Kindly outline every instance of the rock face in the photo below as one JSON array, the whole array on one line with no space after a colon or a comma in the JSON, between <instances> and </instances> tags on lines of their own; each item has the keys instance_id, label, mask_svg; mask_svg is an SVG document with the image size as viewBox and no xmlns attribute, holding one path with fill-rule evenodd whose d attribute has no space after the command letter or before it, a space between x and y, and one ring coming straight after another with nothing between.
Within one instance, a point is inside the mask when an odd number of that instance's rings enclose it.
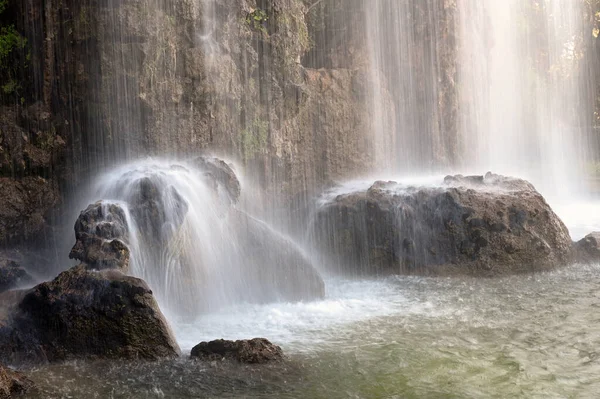
<instances>
[{"instance_id":1,"label":"rock face","mask_svg":"<svg viewBox=\"0 0 600 399\"><path fill-rule=\"evenodd\" d=\"M600 232L594 232L589 234L574 245L575 257L578 262L585 263L600 263Z\"/></svg>"},{"instance_id":2,"label":"rock face","mask_svg":"<svg viewBox=\"0 0 600 399\"><path fill-rule=\"evenodd\" d=\"M225 359L239 361L240 363L255 364L262 364L275 361L279 361L283 359L283 352L280 347L263 338L255 338L250 340L246 340L230 341L221 339L208 342L202 342L194 347L191 351L191 357L201 360L208 360L208 361Z\"/></svg>"},{"instance_id":3,"label":"rock face","mask_svg":"<svg viewBox=\"0 0 600 399\"><path fill-rule=\"evenodd\" d=\"M0 325L0 358L12 362L52 362L80 358L99 358L154 359L177 356L179 349L174 337L149 288L142 280L127 276L117 270L89 271L83 264L62 273L52 281L38 285L25 295Z\"/></svg>"},{"instance_id":4,"label":"rock face","mask_svg":"<svg viewBox=\"0 0 600 399\"><path fill-rule=\"evenodd\" d=\"M441 187L406 187L393 182L376 182L366 191L341 195L319 209L313 219L312 231L314 241L326 254L340 272L375 274L460 274L478 276L490 276L550 269L570 261L572 243L567 229L532 185L523 180L499 176L489 173L485 176L448 176Z\"/></svg>"},{"instance_id":5,"label":"rock face","mask_svg":"<svg viewBox=\"0 0 600 399\"><path fill-rule=\"evenodd\" d=\"M75 224L76 243L68 256L72 259L76 259L81 261L91 268L100 270L105 269L120 269L126 273L129 267L130 251L126 245L128 229L125 211L117 204L100 201L90 205L82 211Z\"/></svg>"},{"instance_id":6,"label":"rock face","mask_svg":"<svg viewBox=\"0 0 600 399\"><path fill-rule=\"evenodd\" d=\"M32 277L28 274L26 270L21 267L18 263L13 260L7 259L0 259L0 293L18 287L19 285L31 283L33 281Z\"/></svg>"},{"instance_id":7,"label":"rock face","mask_svg":"<svg viewBox=\"0 0 600 399\"><path fill-rule=\"evenodd\" d=\"M58 204L59 200L57 189L51 182L40 177L29 176L17 180L10 178L5 178L0 176L0 244L33 239L48 229L47 217L52 208Z\"/></svg>"},{"instance_id":8,"label":"rock face","mask_svg":"<svg viewBox=\"0 0 600 399\"><path fill-rule=\"evenodd\" d=\"M8 399L25 393L33 387L33 382L28 379L22 374L4 367L0 363L0 399Z\"/></svg>"}]
</instances>

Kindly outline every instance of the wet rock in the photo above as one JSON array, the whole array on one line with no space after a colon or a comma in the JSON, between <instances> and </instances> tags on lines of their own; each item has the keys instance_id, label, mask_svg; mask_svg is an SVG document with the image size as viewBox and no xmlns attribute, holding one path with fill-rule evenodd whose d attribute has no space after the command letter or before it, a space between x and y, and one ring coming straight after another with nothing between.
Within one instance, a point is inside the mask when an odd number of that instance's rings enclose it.
<instances>
[{"instance_id":1,"label":"wet rock","mask_svg":"<svg viewBox=\"0 0 600 399\"><path fill-rule=\"evenodd\" d=\"M16 261L8 259L0 259L0 293L17 287L22 285L31 283L33 280L26 270L19 265Z\"/></svg>"},{"instance_id":2,"label":"wet rock","mask_svg":"<svg viewBox=\"0 0 600 399\"><path fill-rule=\"evenodd\" d=\"M211 186L215 188L219 194L224 193L229 201L233 204L237 203L239 199L241 191L240 183L233 169L224 161L218 158L201 156L194 159L193 164L197 166L200 170L204 172L204 176Z\"/></svg>"},{"instance_id":3,"label":"wet rock","mask_svg":"<svg viewBox=\"0 0 600 399\"><path fill-rule=\"evenodd\" d=\"M100 201L88 206L80 215L75 224L76 243L69 254L69 258L80 260L91 268L100 270L105 269L120 269L127 273L129 267L130 251L126 245L128 229L125 211L117 204Z\"/></svg>"},{"instance_id":4,"label":"wet rock","mask_svg":"<svg viewBox=\"0 0 600 399\"><path fill-rule=\"evenodd\" d=\"M250 340L242 340L232 341L220 339L208 342L202 342L194 347L191 351L191 357L196 359L209 361L225 359L239 361L240 363L255 364L262 364L275 361L279 361L283 359L283 350L278 346L273 344L265 338L255 338Z\"/></svg>"},{"instance_id":5,"label":"wet rock","mask_svg":"<svg viewBox=\"0 0 600 399\"><path fill-rule=\"evenodd\" d=\"M240 211L231 216L237 218L236 224L238 237L237 242L245 263L242 273L244 285L252 289L245 289L254 301L264 302L285 301L299 301L320 299L324 297L325 292L324 283L319 273L311 262L291 240L275 231L266 224Z\"/></svg>"},{"instance_id":6,"label":"wet rock","mask_svg":"<svg viewBox=\"0 0 600 399\"><path fill-rule=\"evenodd\" d=\"M62 273L52 281L38 285L24 295L19 302L0 323L0 358L11 363L20 362L34 363L63 361L68 359L91 358L155 359L178 356L178 345L147 284L139 279L127 276L117 270L90 271L82 264Z\"/></svg>"},{"instance_id":7,"label":"wet rock","mask_svg":"<svg viewBox=\"0 0 600 399\"><path fill-rule=\"evenodd\" d=\"M57 189L53 183L41 177L28 176L18 180L0 177L0 243L6 243L31 239L40 235L49 228L47 217L53 207L59 203L59 195Z\"/></svg>"},{"instance_id":8,"label":"wet rock","mask_svg":"<svg viewBox=\"0 0 600 399\"><path fill-rule=\"evenodd\" d=\"M138 230L142 233L145 239L158 245L167 242L178 229L183 222L188 211L188 205L175 188L164 183L162 176L155 175L142 178L136 181L133 186L131 194L127 200L132 215L137 225Z\"/></svg>"},{"instance_id":9,"label":"wet rock","mask_svg":"<svg viewBox=\"0 0 600 399\"><path fill-rule=\"evenodd\" d=\"M363 274L415 274L492 276L549 269L569 262L571 258L571 242L567 228L531 184L524 180L489 174L485 176L448 176L440 187L403 186L394 182L376 182L366 191L340 195L317 211L312 221L313 242L327 255L327 261L335 266L338 271Z\"/></svg>"},{"instance_id":10,"label":"wet rock","mask_svg":"<svg viewBox=\"0 0 600 399\"><path fill-rule=\"evenodd\" d=\"M600 263L600 232L594 232L589 234L574 245L575 257L578 262L585 263Z\"/></svg>"},{"instance_id":11,"label":"wet rock","mask_svg":"<svg viewBox=\"0 0 600 399\"><path fill-rule=\"evenodd\" d=\"M0 364L0 399L9 399L24 394L32 388L34 384L27 377L20 373L7 368Z\"/></svg>"}]
</instances>

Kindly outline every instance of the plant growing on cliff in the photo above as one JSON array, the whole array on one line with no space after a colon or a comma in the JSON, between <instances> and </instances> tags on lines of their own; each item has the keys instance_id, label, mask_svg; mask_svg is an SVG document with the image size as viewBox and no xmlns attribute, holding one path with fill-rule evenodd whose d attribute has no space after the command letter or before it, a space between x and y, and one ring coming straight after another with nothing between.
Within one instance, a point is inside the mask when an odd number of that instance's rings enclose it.
<instances>
[{"instance_id":1,"label":"plant growing on cliff","mask_svg":"<svg viewBox=\"0 0 600 399\"><path fill-rule=\"evenodd\" d=\"M264 153L267 145L268 137L268 128L269 126L267 121L263 121L257 118L252 123L252 124L240 132L240 144L243 157L247 161L255 158L259 154Z\"/></svg>"},{"instance_id":2,"label":"plant growing on cliff","mask_svg":"<svg viewBox=\"0 0 600 399\"><path fill-rule=\"evenodd\" d=\"M266 27L267 21L270 19L265 10L257 9L247 15L246 19L246 23L253 29L261 32L266 34L268 33Z\"/></svg>"},{"instance_id":3,"label":"plant growing on cliff","mask_svg":"<svg viewBox=\"0 0 600 399\"><path fill-rule=\"evenodd\" d=\"M3 25L0 26L0 69L1 89L3 94L9 94L16 93L20 88L17 77L22 66L19 55L24 53L27 45L27 41L16 29L13 24ZM0 15L8 8L8 0L0 0ZM26 54L25 61L29 61L29 54Z\"/></svg>"}]
</instances>

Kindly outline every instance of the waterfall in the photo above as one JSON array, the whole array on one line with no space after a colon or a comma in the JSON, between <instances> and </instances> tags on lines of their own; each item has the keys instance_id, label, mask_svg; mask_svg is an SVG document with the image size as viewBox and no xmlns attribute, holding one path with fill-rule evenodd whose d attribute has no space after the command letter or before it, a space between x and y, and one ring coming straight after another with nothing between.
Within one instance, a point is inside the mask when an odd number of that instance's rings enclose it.
<instances>
[{"instance_id":1,"label":"waterfall","mask_svg":"<svg viewBox=\"0 0 600 399\"><path fill-rule=\"evenodd\" d=\"M323 295L323 282L308 259L296 244L264 223L234 207L239 188L231 170L218 161L202 158L189 162L173 162L151 159L129 163L106 173L99 179L91 197L121 206L126 216L128 233L126 240L131 253L130 273L145 280L153 290L162 306L170 314L190 316L243 302L295 301L318 298Z\"/></svg>"},{"instance_id":2,"label":"waterfall","mask_svg":"<svg viewBox=\"0 0 600 399\"><path fill-rule=\"evenodd\" d=\"M582 2L551 0L537 2L460 0L458 4L460 16L459 77L461 83L460 103L464 108L460 127L463 151L468 166L482 170L492 169L501 173L524 176L535 182L549 196L572 196L575 191L581 192L581 181L586 148L581 126L585 124L585 109L581 95L580 68L579 63L582 57L583 17Z\"/></svg>"},{"instance_id":3,"label":"waterfall","mask_svg":"<svg viewBox=\"0 0 600 399\"><path fill-rule=\"evenodd\" d=\"M588 143L584 127L592 120L585 97L582 61L584 36L593 34L583 30L583 2L551 0L533 2L516 0L446 0L402 1L376 0L366 9L369 67L372 75L382 82L383 88L374 90L370 103L376 134L394 148L393 171L402 175L457 172L483 173L487 170L529 178L548 196L586 191L582 183L584 162L588 157ZM396 127L385 132L376 122L385 112L395 112ZM394 110L384 110L383 104L388 94L393 98Z\"/></svg>"}]
</instances>

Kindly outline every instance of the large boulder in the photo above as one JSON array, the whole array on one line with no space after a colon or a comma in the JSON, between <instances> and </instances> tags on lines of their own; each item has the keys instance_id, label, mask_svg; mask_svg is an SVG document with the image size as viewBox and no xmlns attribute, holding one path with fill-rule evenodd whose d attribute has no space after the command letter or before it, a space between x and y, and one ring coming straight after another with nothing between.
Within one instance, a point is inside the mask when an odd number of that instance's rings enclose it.
<instances>
[{"instance_id":1,"label":"large boulder","mask_svg":"<svg viewBox=\"0 0 600 399\"><path fill-rule=\"evenodd\" d=\"M117 204L100 201L88 206L80 215L75 224L76 243L70 252L69 257L85 263L88 267L99 270L106 269L120 269L127 273L129 266L130 252L126 244L128 233L128 226L125 212L121 206Z\"/></svg>"},{"instance_id":2,"label":"large boulder","mask_svg":"<svg viewBox=\"0 0 600 399\"><path fill-rule=\"evenodd\" d=\"M195 346L191 351L191 357L200 360L210 361L227 359L249 364L262 364L275 361L279 361L283 359L283 352L281 348L264 338L256 338L249 340L242 340L232 341L220 339L208 342L202 342Z\"/></svg>"},{"instance_id":3,"label":"large boulder","mask_svg":"<svg viewBox=\"0 0 600 399\"><path fill-rule=\"evenodd\" d=\"M11 259L0 258L0 293L4 292L4 291L16 288L20 286L32 283L33 279L26 270L15 261Z\"/></svg>"},{"instance_id":4,"label":"large boulder","mask_svg":"<svg viewBox=\"0 0 600 399\"><path fill-rule=\"evenodd\" d=\"M7 399L24 394L34 386L33 382L20 373L7 368L0 364L0 399Z\"/></svg>"},{"instance_id":5,"label":"large boulder","mask_svg":"<svg viewBox=\"0 0 600 399\"><path fill-rule=\"evenodd\" d=\"M439 187L404 186L394 182L376 182L367 190L340 195L319 208L312 221L311 230L313 241L327 257L328 263L334 265L338 271L363 274L426 274L441 275L458 274L480 276L489 276L549 269L570 261L572 243L567 229L543 198L530 183L520 179L505 177L489 173L485 176L448 176Z\"/></svg>"},{"instance_id":6,"label":"large boulder","mask_svg":"<svg viewBox=\"0 0 600 399\"><path fill-rule=\"evenodd\" d=\"M28 292L14 297L16 304L0 321L0 358L9 362L51 362L81 358L97 358L154 359L177 356L179 349L174 337L149 288L144 281L125 275L118 270L90 271L82 264L62 273L52 281L38 285Z\"/></svg>"}]
</instances>

